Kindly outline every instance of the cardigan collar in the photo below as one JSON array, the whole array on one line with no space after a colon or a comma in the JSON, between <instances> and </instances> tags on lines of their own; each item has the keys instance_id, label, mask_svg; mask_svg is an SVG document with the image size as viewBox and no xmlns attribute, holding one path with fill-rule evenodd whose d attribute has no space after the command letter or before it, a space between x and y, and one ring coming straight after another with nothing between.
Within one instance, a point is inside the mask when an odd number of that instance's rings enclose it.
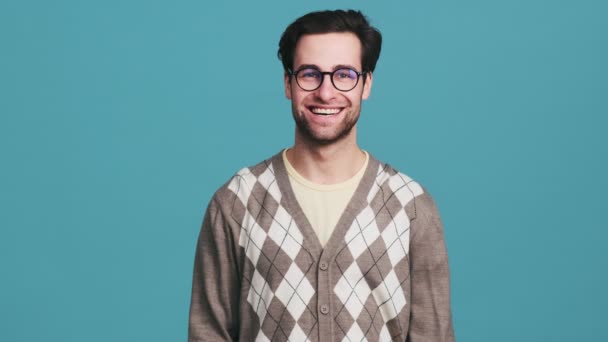
<instances>
[{"instance_id":1,"label":"cardigan collar","mask_svg":"<svg viewBox=\"0 0 608 342\"><path fill-rule=\"evenodd\" d=\"M316 233L309 222L296 198L290 183L284 161L282 151L270 158L272 164L279 189L282 195L281 203L294 220L304 237L304 247L310 252L312 256L318 263L319 259L330 260L334 257L340 246L345 245L344 236L358 213L366 207L368 203L367 197L377 176L380 164L370 153L368 164L363 176L340 218L324 248L321 244Z\"/></svg>"}]
</instances>

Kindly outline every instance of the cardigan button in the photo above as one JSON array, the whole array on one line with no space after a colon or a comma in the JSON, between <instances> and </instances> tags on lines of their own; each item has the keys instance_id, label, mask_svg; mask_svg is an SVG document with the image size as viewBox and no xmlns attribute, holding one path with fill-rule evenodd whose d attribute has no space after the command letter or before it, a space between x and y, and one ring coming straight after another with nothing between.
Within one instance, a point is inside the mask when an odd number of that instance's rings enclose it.
<instances>
[{"instance_id":1,"label":"cardigan button","mask_svg":"<svg viewBox=\"0 0 608 342\"><path fill-rule=\"evenodd\" d=\"M321 262L320 265L320 269L325 271L326 270L328 269L328 263L326 262Z\"/></svg>"},{"instance_id":2,"label":"cardigan button","mask_svg":"<svg viewBox=\"0 0 608 342\"><path fill-rule=\"evenodd\" d=\"M329 313L329 309L328 305L324 304L322 306L321 304L320 310L322 314L327 314Z\"/></svg>"}]
</instances>

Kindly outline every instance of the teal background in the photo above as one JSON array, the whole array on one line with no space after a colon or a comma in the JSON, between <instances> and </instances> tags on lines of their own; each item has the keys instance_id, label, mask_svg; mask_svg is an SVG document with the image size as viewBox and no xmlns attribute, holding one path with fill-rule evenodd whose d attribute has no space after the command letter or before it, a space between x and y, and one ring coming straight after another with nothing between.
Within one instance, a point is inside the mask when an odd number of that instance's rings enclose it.
<instances>
[{"instance_id":1,"label":"teal background","mask_svg":"<svg viewBox=\"0 0 608 342\"><path fill-rule=\"evenodd\" d=\"M334 8L361 8L383 33L384 43L370 99L364 105L358 133L361 146L424 184L434 196L442 212L451 263L454 324L458 341L608 341L605 308L608 304L606 199L607 183L608 3L600 0L426 1L241 2L163 1L1 1L0 10L0 341L185 341L193 254L204 209L213 192L241 167L253 164L292 144L294 131L289 104L282 92L282 70L275 51L282 30L297 17L311 10Z\"/></svg>"}]
</instances>

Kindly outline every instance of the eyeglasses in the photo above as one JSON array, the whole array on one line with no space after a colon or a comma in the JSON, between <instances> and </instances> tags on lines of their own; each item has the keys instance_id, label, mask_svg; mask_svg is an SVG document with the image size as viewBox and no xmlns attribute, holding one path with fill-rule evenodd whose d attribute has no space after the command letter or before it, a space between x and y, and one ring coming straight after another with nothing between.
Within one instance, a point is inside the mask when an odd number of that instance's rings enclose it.
<instances>
[{"instance_id":1,"label":"eyeglasses","mask_svg":"<svg viewBox=\"0 0 608 342\"><path fill-rule=\"evenodd\" d=\"M306 91L313 91L317 89L322 85L325 75L330 75L330 78L333 85L337 90L345 92L352 90L357 86L360 76L367 72L358 72L355 70L348 68L343 68L337 69L332 72L323 72L314 68L307 67L293 72L289 71L289 76L295 76L296 82L300 88Z\"/></svg>"}]
</instances>

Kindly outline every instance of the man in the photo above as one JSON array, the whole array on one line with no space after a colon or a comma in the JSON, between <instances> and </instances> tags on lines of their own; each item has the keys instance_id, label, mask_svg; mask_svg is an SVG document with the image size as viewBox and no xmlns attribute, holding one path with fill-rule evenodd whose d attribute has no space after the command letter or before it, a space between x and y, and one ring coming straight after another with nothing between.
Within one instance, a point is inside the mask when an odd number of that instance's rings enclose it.
<instances>
[{"instance_id":1,"label":"man","mask_svg":"<svg viewBox=\"0 0 608 342\"><path fill-rule=\"evenodd\" d=\"M310 13L298 19L287 28L280 41L278 54L284 66L285 94L291 102L296 128L294 146L254 166L242 169L213 195L204 218L196 253L189 326L189 341L453 341L447 258L441 222L432 199L420 185L388 165L380 162L358 147L356 137L361 102L370 96L375 65L380 53L381 35L359 11L325 11Z\"/></svg>"}]
</instances>

